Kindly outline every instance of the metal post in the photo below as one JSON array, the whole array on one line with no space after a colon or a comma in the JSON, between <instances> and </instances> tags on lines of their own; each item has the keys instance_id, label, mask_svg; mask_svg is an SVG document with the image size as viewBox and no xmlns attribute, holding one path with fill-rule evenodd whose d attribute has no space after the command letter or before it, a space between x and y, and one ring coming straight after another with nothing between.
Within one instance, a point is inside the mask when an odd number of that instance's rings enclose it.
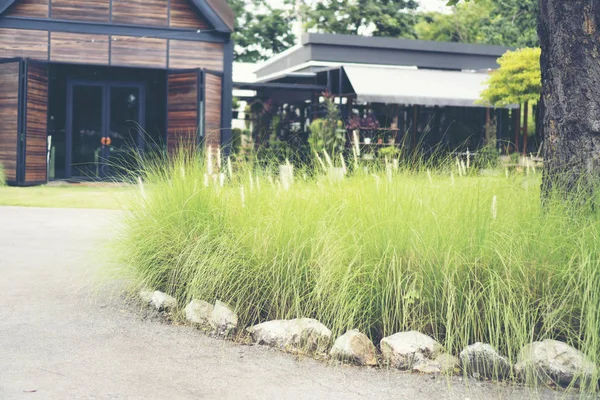
<instances>
[{"instance_id":1,"label":"metal post","mask_svg":"<svg viewBox=\"0 0 600 400\"><path fill-rule=\"evenodd\" d=\"M413 112L412 141L412 149L416 148L417 144L417 132L418 112L418 107L417 105L413 105Z\"/></svg>"},{"instance_id":2,"label":"metal post","mask_svg":"<svg viewBox=\"0 0 600 400\"><path fill-rule=\"evenodd\" d=\"M524 109L523 126L522 131L523 129L523 155L526 156L527 154L527 148L528 126L528 121L529 107L528 102L527 100L524 104Z\"/></svg>"},{"instance_id":3,"label":"metal post","mask_svg":"<svg viewBox=\"0 0 600 400\"><path fill-rule=\"evenodd\" d=\"M515 127L514 125L515 131L515 140L514 144L515 152L519 153L519 143L520 123L521 117L520 115L521 109L519 105L519 108L513 110L513 116L515 123Z\"/></svg>"}]
</instances>

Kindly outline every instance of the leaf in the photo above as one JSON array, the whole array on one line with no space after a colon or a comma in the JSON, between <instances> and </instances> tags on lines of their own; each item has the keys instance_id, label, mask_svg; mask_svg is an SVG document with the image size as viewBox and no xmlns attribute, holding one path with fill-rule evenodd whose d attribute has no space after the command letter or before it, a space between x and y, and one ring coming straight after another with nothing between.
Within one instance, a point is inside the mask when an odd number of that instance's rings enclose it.
<instances>
[{"instance_id":1,"label":"leaf","mask_svg":"<svg viewBox=\"0 0 600 400\"><path fill-rule=\"evenodd\" d=\"M446 5L447 6L454 6L458 4L459 0L449 0Z\"/></svg>"}]
</instances>

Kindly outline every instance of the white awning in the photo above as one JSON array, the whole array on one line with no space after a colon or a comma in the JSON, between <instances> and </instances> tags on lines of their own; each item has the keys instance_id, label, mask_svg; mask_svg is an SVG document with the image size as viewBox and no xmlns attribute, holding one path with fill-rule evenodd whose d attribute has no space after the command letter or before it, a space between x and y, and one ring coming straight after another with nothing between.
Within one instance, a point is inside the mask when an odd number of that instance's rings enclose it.
<instances>
[{"instance_id":1,"label":"white awning","mask_svg":"<svg viewBox=\"0 0 600 400\"><path fill-rule=\"evenodd\" d=\"M343 67L359 101L392 104L397 104L433 106L456 106L483 107L483 105L474 103L480 99L480 94L487 87L485 83L489 76L487 73L466 72L420 69L348 65Z\"/></svg>"}]
</instances>

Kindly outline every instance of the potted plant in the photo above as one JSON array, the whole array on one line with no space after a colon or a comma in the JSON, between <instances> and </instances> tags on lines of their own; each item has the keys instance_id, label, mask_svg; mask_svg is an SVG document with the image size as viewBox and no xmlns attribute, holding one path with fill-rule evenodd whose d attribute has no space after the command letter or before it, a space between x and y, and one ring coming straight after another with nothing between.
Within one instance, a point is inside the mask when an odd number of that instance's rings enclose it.
<instances>
[{"instance_id":1,"label":"potted plant","mask_svg":"<svg viewBox=\"0 0 600 400\"><path fill-rule=\"evenodd\" d=\"M350 131L358 130L362 134L363 138L364 144L371 144L373 139L378 140L376 137L377 135L377 131L379 128L379 123L374 115L369 115L365 118L361 118L357 115L354 115L348 119L346 125L346 129Z\"/></svg>"}]
</instances>

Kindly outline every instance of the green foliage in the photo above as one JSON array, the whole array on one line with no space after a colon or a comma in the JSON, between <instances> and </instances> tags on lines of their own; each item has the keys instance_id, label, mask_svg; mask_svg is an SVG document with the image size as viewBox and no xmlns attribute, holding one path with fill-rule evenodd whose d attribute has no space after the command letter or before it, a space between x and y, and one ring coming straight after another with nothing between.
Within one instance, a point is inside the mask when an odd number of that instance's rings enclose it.
<instances>
[{"instance_id":1,"label":"green foliage","mask_svg":"<svg viewBox=\"0 0 600 400\"><path fill-rule=\"evenodd\" d=\"M396 157L400 154L400 150L398 147L394 146L387 146L389 147L385 147L380 150L379 149L378 155L382 158L386 158L386 156L388 160L390 160L395 157Z\"/></svg>"},{"instance_id":2,"label":"green foliage","mask_svg":"<svg viewBox=\"0 0 600 400\"><path fill-rule=\"evenodd\" d=\"M541 52L540 48L526 48L507 52L498 60L500 68L492 72L488 82L488 87L482 92L481 97L484 102L498 106L504 106L512 104L522 104L526 102L534 103L538 101L541 91L541 73L539 60Z\"/></svg>"},{"instance_id":3,"label":"green foliage","mask_svg":"<svg viewBox=\"0 0 600 400\"><path fill-rule=\"evenodd\" d=\"M223 187L211 179L205 188L203 161L175 159L168 165L157 165L146 169L143 179L151 189L133 200L124 218L123 237L117 242L122 258L117 264L124 276L139 285L173 294L182 306L194 298L211 302L217 299L233 304L239 316L240 332L248 325L272 319L303 317L318 318L337 335L356 327L376 340L399 331L416 330L432 335L455 355L466 345L479 341L492 344L514 364L520 347L535 340L558 338L582 350L597 365L600 361L600 222L598 214L583 214L565 202L549 202L546 209L540 209L540 176L511 176L481 177L471 174L461 175L447 166L420 172L410 169L386 172L385 166L373 166L364 174L362 166L343 181L332 181L314 171L296 171L294 182L289 191L282 188L267 170L234 166L234 174ZM596 381L587 390L597 391Z\"/></svg>"},{"instance_id":4,"label":"green foliage","mask_svg":"<svg viewBox=\"0 0 600 400\"><path fill-rule=\"evenodd\" d=\"M479 149L475 158L474 159L474 168L483 168L492 169L497 167L499 163L499 152L496 147L496 143L494 142Z\"/></svg>"},{"instance_id":5,"label":"green foliage","mask_svg":"<svg viewBox=\"0 0 600 400\"><path fill-rule=\"evenodd\" d=\"M420 20L415 28L418 39L443 41L473 43L492 44L520 47L533 47L538 46L537 28L537 16L539 9L538 0L505 0L501 1L485 0L457 4L451 14L435 12L422 14Z\"/></svg>"},{"instance_id":6,"label":"green foliage","mask_svg":"<svg viewBox=\"0 0 600 400\"><path fill-rule=\"evenodd\" d=\"M269 0L230 0L229 4L236 14L236 26L233 36L235 44L235 61L242 62L255 62L266 59L285 50L293 45L296 40L292 30L293 23L296 18L290 7L293 2L288 0L284 1L282 7L274 7Z\"/></svg>"},{"instance_id":7,"label":"green foliage","mask_svg":"<svg viewBox=\"0 0 600 400\"><path fill-rule=\"evenodd\" d=\"M424 13L420 17L420 21L416 24L415 29L418 39L445 42L484 43L488 40L486 31L489 23L490 9L487 4L479 3L474 4L461 4L450 14L435 12Z\"/></svg>"},{"instance_id":8,"label":"green foliage","mask_svg":"<svg viewBox=\"0 0 600 400\"><path fill-rule=\"evenodd\" d=\"M505 0L501 1L483 0L461 4L457 1L450 1L451 5L457 5L451 14L433 12L417 13L418 2L414 0L332 0L304 3L298 7L295 0L285 0L276 6L268 0L230 0L230 4L236 14L236 29L233 35L236 61L253 62L264 60L291 47L295 41L293 26L301 20L308 31L343 34L389 37L417 38L427 40L495 44L519 47L534 47L538 45L537 28L538 0Z\"/></svg>"},{"instance_id":9,"label":"green foliage","mask_svg":"<svg viewBox=\"0 0 600 400\"><path fill-rule=\"evenodd\" d=\"M3 186L0 182L0 206L44 207L55 208L77 208L100 209L113 209L122 210L124 206L130 203L131 199L137 196L136 188L130 185L105 187L97 186L77 185L67 184L61 185L21 187L12 186Z\"/></svg>"},{"instance_id":10,"label":"green foliage","mask_svg":"<svg viewBox=\"0 0 600 400\"><path fill-rule=\"evenodd\" d=\"M6 185L6 177L4 173L4 170L2 164L0 164L0 187Z\"/></svg>"},{"instance_id":11,"label":"green foliage","mask_svg":"<svg viewBox=\"0 0 600 400\"><path fill-rule=\"evenodd\" d=\"M303 12L306 28L321 32L330 33L358 35L372 29L373 36L414 38L414 16L409 12L416 10L419 2L412 0L329 0L316 2L316 5L304 5Z\"/></svg>"},{"instance_id":12,"label":"green foliage","mask_svg":"<svg viewBox=\"0 0 600 400\"><path fill-rule=\"evenodd\" d=\"M313 153L320 153L325 150L332 156L343 152L346 139L346 133L343 127L338 107L330 96L325 96L324 103L326 110L326 118L313 120L309 126L310 134L308 139L309 145Z\"/></svg>"},{"instance_id":13,"label":"green foliage","mask_svg":"<svg viewBox=\"0 0 600 400\"><path fill-rule=\"evenodd\" d=\"M232 145L231 150L233 154L237 154L240 150L242 145L242 130L238 128L233 128L232 131Z\"/></svg>"}]
</instances>

